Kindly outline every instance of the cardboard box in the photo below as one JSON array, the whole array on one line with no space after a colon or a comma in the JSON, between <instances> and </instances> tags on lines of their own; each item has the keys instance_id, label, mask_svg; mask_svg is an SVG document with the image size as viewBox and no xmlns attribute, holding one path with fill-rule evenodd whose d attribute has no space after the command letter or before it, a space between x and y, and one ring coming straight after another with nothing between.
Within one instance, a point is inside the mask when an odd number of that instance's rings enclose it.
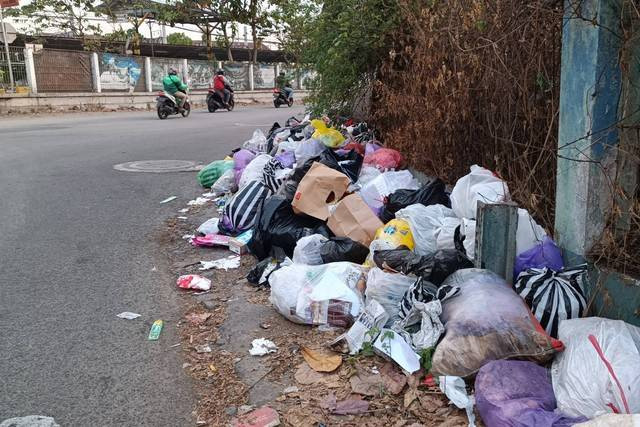
<instances>
[{"instance_id":1,"label":"cardboard box","mask_svg":"<svg viewBox=\"0 0 640 427\"><path fill-rule=\"evenodd\" d=\"M374 237L376 232L383 224L361 197L355 193L346 197L339 202L330 217L327 224L330 230L338 237L348 237L355 241L359 242L366 246L369 246Z\"/></svg>"},{"instance_id":2,"label":"cardboard box","mask_svg":"<svg viewBox=\"0 0 640 427\"><path fill-rule=\"evenodd\" d=\"M327 166L318 162L314 162L312 166L300 182L292 203L292 207L295 213L303 213L321 220L326 221L329 216L329 210L328 206L335 203L341 199L346 192L351 181L346 175Z\"/></svg>"},{"instance_id":3,"label":"cardboard box","mask_svg":"<svg viewBox=\"0 0 640 427\"><path fill-rule=\"evenodd\" d=\"M244 255L248 253L248 243L251 239L253 234L253 230L248 230L241 234L236 237L229 239L229 249L233 252L239 255Z\"/></svg>"}]
</instances>

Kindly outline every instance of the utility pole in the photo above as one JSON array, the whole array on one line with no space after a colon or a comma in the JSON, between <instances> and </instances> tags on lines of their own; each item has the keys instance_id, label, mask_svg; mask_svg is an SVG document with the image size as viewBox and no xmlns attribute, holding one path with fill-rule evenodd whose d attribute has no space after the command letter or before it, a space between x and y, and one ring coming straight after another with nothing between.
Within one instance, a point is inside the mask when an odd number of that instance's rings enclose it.
<instances>
[{"instance_id":1,"label":"utility pole","mask_svg":"<svg viewBox=\"0 0 640 427\"><path fill-rule=\"evenodd\" d=\"M0 25L2 28L2 32L7 62L9 73L11 90L14 91L15 89L15 84L10 55L9 45L4 21L2 5L0 2Z\"/></svg>"}]
</instances>

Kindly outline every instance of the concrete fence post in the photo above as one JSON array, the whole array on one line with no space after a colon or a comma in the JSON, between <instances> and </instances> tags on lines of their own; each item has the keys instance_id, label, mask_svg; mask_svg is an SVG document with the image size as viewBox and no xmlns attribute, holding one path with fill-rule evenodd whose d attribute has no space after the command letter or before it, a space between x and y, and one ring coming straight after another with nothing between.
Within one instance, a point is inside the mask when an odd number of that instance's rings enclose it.
<instances>
[{"instance_id":1,"label":"concrete fence post","mask_svg":"<svg viewBox=\"0 0 640 427\"><path fill-rule=\"evenodd\" d=\"M218 70L223 69L223 63L222 61L218 61L217 64L217 66Z\"/></svg>"},{"instance_id":2,"label":"concrete fence post","mask_svg":"<svg viewBox=\"0 0 640 427\"><path fill-rule=\"evenodd\" d=\"M187 59L183 59L182 61L183 73L183 80L188 86L189 84L189 80L188 65L188 61Z\"/></svg>"},{"instance_id":3,"label":"concrete fence post","mask_svg":"<svg viewBox=\"0 0 640 427\"><path fill-rule=\"evenodd\" d=\"M513 284L513 273L516 254L516 236L518 221L517 204L509 202L505 203L489 204L478 202L476 228L475 267L490 270L504 278L509 284Z\"/></svg>"},{"instance_id":4,"label":"concrete fence post","mask_svg":"<svg viewBox=\"0 0 640 427\"><path fill-rule=\"evenodd\" d=\"M250 91L254 91L255 86L254 77L254 65L251 61L249 64L249 89Z\"/></svg>"},{"instance_id":5,"label":"concrete fence post","mask_svg":"<svg viewBox=\"0 0 640 427\"><path fill-rule=\"evenodd\" d=\"M91 68L92 72L93 82L94 91L98 93L102 92L100 76L99 58L97 53L91 53Z\"/></svg>"},{"instance_id":6,"label":"concrete fence post","mask_svg":"<svg viewBox=\"0 0 640 427\"><path fill-rule=\"evenodd\" d=\"M152 70L152 65L151 58L149 57L145 57L145 76L146 88L147 92L153 92Z\"/></svg>"},{"instance_id":7,"label":"concrete fence post","mask_svg":"<svg viewBox=\"0 0 640 427\"><path fill-rule=\"evenodd\" d=\"M36 94L38 93L37 84L37 80L35 71L35 67L33 53L33 47L27 47L24 51L26 72L27 76L28 83L31 93Z\"/></svg>"},{"instance_id":8,"label":"concrete fence post","mask_svg":"<svg viewBox=\"0 0 640 427\"><path fill-rule=\"evenodd\" d=\"M280 63L276 63L275 66L275 75L277 80L277 76L279 75L280 69L281 68Z\"/></svg>"}]
</instances>

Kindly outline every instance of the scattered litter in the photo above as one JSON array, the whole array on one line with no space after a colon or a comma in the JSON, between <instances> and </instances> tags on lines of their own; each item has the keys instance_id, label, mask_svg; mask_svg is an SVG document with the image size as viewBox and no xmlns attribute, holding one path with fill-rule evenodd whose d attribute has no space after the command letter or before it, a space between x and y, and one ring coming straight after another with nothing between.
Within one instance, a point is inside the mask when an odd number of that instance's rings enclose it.
<instances>
[{"instance_id":1,"label":"scattered litter","mask_svg":"<svg viewBox=\"0 0 640 427\"><path fill-rule=\"evenodd\" d=\"M201 266L199 270L221 269L227 271L230 269L237 269L240 265L240 257L234 255L224 258L213 261L200 261Z\"/></svg>"},{"instance_id":2,"label":"scattered litter","mask_svg":"<svg viewBox=\"0 0 640 427\"><path fill-rule=\"evenodd\" d=\"M204 236L195 236L191 238L191 243L195 246L207 246L211 247L216 246L224 246L228 247L230 238L231 237L223 235L215 234L212 234Z\"/></svg>"},{"instance_id":3,"label":"scattered litter","mask_svg":"<svg viewBox=\"0 0 640 427\"><path fill-rule=\"evenodd\" d=\"M206 322L212 315L212 313L192 313L185 316L185 317L187 321L192 324L197 326L202 324Z\"/></svg>"},{"instance_id":4,"label":"scattered litter","mask_svg":"<svg viewBox=\"0 0 640 427\"><path fill-rule=\"evenodd\" d=\"M217 373L218 371L218 370L214 364L209 364L208 366L210 371L213 373Z\"/></svg>"},{"instance_id":5,"label":"scattered litter","mask_svg":"<svg viewBox=\"0 0 640 427\"><path fill-rule=\"evenodd\" d=\"M160 335L163 328L164 323L163 320L158 320L154 321L150 330L149 337L148 335L148 340L152 340L153 341L158 340Z\"/></svg>"},{"instance_id":6,"label":"scattered litter","mask_svg":"<svg viewBox=\"0 0 640 427\"><path fill-rule=\"evenodd\" d=\"M177 219L183 220L187 220L189 218L185 216L178 216Z\"/></svg>"},{"instance_id":7,"label":"scattered litter","mask_svg":"<svg viewBox=\"0 0 640 427\"><path fill-rule=\"evenodd\" d=\"M273 409L267 406L265 406L252 412L243 415L232 421L231 426L234 427L275 427L280 425L280 421L278 413ZM240 407L238 410L238 414L240 414Z\"/></svg>"},{"instance_id":8,"label":"scattered litter","mask_svg":"<svg viewBox=\"0 0 640 427\"><path fill-rule=\"evenodd\" d=\"M252 347L249 352L251 356L262 356L271 353L275 353L277 350L277 346L271 341L264 338L260 338L252 340Z\"/></svg>"},{"instance_id":9,"label":"scattered litter","mask_svg":"<svg viewBox=\"0 0 640 427\"><path fill-rule=\"evenodd\" d=\"M262 329L269 329L271 328L271 324L267 323L261 323L260 326Z\"/></svg>"},{"instance_id":10,"label":"scattered litter","mask_svg":"<svg viewBox=\"0 0 640 427\"><path fill-rule=\"evenodd\" d=\"M192 200L187 203L190 206L202 206L206 204L210 201L210 199L202 197L197 197L196 199Z\"/></svg>"},{"instance_id":11,"label":"scattered litter","mask_svg":"<svg viewBox=\"0 0 640 427\"><path fill-rule=\"evenodd\" d=\"M209 290L211 286L211 281L208 279L199 275L190 275L192 274L180 276L177 280L177 286L184 289Z\"/></svg>"},{"instance_id":12,"label":"scattered litter","mask_svg":"<svg viewBox=\"0 0 640 427\"><path fill-rule=\"evenodd\" d=\"M204 345L199 345L195 346L196 352L200 354L203 353L211 353L212 351L212 349L209 344L202 344Z\"/></svg>"},{"instance_id":13,"label":"scattered litter","mask_svg":"<svg viewBox=\"0 0 640 427\"><path fill-rule=\"evenodd\" d=\"M342 363L342 357L338 354L323 351L313 350L305 346L301 346L301 352L305 360L311 368L318 372L334 372Z\"/></svg>"},{"instance_id":14,"label":"scattered litter","mask_svg":"<svg viewBox=\"0 0 640 427\"><path fill-rule=\"evenodd\" d=\"M136 313L130 312L123 312L119 314L118 313L117 317L128 320L133 320L141 316L141 315Z\"/></svg>"},{"instance_id":15,"label":"scattered litter","mask_svg":"<svg viewBox=\"0 0 640 427\"><path fill-rule=\"evenodd\" d=\"M178 196L171 196L161 201L160 204L164 204L172 201L178 198L176 197Z\"/></svg>"},{"instance_id":16,"label":"scattered litter","mask_svg":"<svg viewBox=\"0 0 640 427\"><path fill-rule=\"evenodd\" d=\"M185 213L189 212L190 209L188 208L184 208L180 210L179 209L179 213Z\"/></svg>"},{"instance_id":17,"label":"scattered litter","mask_svg":"<svg viewBox=\"0 0 640 427\"><path fill-rule=\"evenodd\" d=\"M405 342L400 336L389 329L383 329L374 343L373 348L380 354L389 357L408 373L412 373L418 371L420 368L420 356L414 352L410 345Z\"/></svg>"},{"instance_id":18,"label":"scattered litter","mask_svg":"<svg viewBox=\"0 0 640 427\"><path fill-rule=\"evenodd\" d=\"M182 239L185 240L190 240L196 237L194 236L196 235L190 234L186 234L182 236Z\"/></svg>"},{"instance_id":19,"label":"scattered litter","mask_svg":"<svg viewBox=\"0 0 640 427\"><path fill-rule=\"evenodd\" d=\"M369 299L365 309L356 320L351 328L345 333L336 338L330 345L334 345L343 341L347 343L349 354L357 354L362 348L365 342L373 342L377 336L370 331L379 330L386 324L389 317L384 308L374 299Z\"/></svg>"},{"instance_id":20,"label":"scattered litter","mask_svg":"<svg viewBox=\"0 0 640 427\"><path fill-rule=\"evenodd\" d=\"M197 232L203 235L216 234L220 233L219 232L218 223L219 225L219 218L211 218L203 223L198 227Z\"/></svg>"},{"instance_id":21,"label":"scattered litter","mask_svg":"<svg viewBox=\"0 0 640 427\"><path fill-rule=\"evenodd\" d=\"M283 394L288 394L295 393L299 392L299 388L296 386L289 386L283 390Z\"/></svg>"},{"instance_id":22,"label":"scattered litter","mask_svg":"<svg viewBox=\"0 0 640 427\"><path fill-rule=\"evenodd\" d=\"M29 415L31 416L17 417L8 419L0 422L0 427L60 427L52 417L37 415Z\"/></svg>"},{"instance_id":23,"label":"scattered litter","mask_svg":"<svg viewBox=\"0 0 640 427\"><path fill-rule=\"evenodd\" d=\"M439 387L451 401L454 404L460 409L465 409L469 423L469 427L475 427L475 416L473 411L474 401L473 396L469 396L466 391L466 385L463 379L459 377L449 376L439 376Z\"/></svg>"}]
</instances>

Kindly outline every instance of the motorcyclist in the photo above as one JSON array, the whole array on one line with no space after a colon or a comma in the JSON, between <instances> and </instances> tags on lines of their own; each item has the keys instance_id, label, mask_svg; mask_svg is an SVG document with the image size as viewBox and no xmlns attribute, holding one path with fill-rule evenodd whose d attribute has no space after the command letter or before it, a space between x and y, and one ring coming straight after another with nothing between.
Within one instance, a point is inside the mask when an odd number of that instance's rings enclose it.
<instances>
[{"instance_id":1,"label":"motorcyclist","mask_svg":"<svg viewBox=\"0 0 640 427\"><path fill-rule=\"evenodd\" d=\"M222 70L218 70L214 76L212 84L214 92L222 99L225 107L229 107L229 101L231 94L232 90L231 85L229 81L225 76L225 72Z\"/></svg>"},{"instance_id":2,"label":"motorcyclist","mask_svg":"<svg viewBox=\"0 0 640 427\"><path fill-rule=\"evenodd\" d=\"M277 88L286 93L287 99L292 99L293 97L293 92L294 92L291 86L290 80L286 77L285 73L281 71L276 79L276 84Z\"/></svg>"},{"instance_id":3,"label":"motorcyclist","mask_svg":"<svg viewBox=\"0 0 640 427\"><path fill-rule=\"evenodd\" d=\"M176 98L178 105L178 110L181 112L185 110L182 107L187 97L186 90L187 92L187 85L183 83L177 72L176 68L170 68L167 76L163 80L163 85L164 91L172 95Z\"/></svg>"}]
</instances>

